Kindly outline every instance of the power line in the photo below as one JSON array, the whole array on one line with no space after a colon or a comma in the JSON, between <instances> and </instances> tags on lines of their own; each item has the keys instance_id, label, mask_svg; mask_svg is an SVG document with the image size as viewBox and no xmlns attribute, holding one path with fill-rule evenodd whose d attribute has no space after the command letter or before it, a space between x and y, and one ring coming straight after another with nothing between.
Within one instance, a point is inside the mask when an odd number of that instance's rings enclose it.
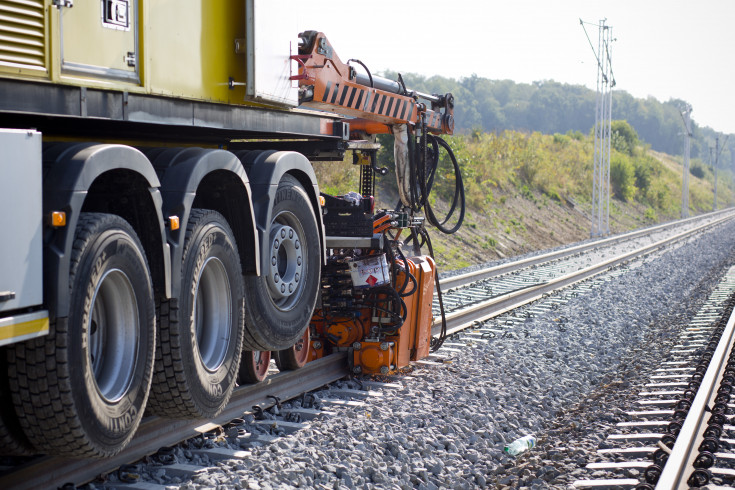
<instances>
[{"instance_id":1,"label":"power line","mask_svg":"<svg viewBox=\"0 0 735 490\"><path fill-rule=\"evenodd\" d=\"M580 22L597 62L597 97L595 113L596 117L594 132L595 136L594 145L594 155L591 232L592 237L605 235L610 233L609 224L610 175L612 89L615 85L611 59L612 28L604 24L607 20L602 20L598 25L598 47L596 51L585 28L585 23L580 17Z\"/></svg>"}]
</instances>

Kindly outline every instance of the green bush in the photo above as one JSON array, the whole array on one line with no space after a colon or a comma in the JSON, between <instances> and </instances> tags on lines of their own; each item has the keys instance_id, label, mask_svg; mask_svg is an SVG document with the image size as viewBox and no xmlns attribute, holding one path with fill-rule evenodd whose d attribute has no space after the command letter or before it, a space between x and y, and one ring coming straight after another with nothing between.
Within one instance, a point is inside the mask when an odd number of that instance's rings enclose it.
<instances>
[{"instance_id":1,"label":"green bush","mask_svg":"<svg viewBox=\"0 0 735 490\"><path fill-rule=\"evenodd\" d=\"M647 156L643 156L635 159L633 162L634 166L635 180L635 186L645 194L650 187L653 180L658 174L655 160Z\"/></svg>"},{"instance_id":2,"label":"green bush","mask_svg":"<svg viewBox=\"0 0 735 490\"><path fill-rule=\"evenodd\" d=\"M610 181L616 196L623 200L628 201L632 200L635 194L636 189L635 184L635 172L634 167L629 158L617 152L612 155L610 165Z\"/></svg>"},{"instance_id":3,"label":"green bush","mask_svg":"<svg viewBox=\"0 0 735 490\"><path fill-rule=\"evenodd\" d=\"M698 178L703 179L705 175L705 173L704 169L700 164L696 163L691 165L690 166L689 170L690 174Z\"/></svg>"},{"instance_id":4,"label":"green bush","mask_svg":"<svg viewBox=\"0 0 735 490\"><path fill-rule=\"evenodd\" d=\"M613 148L622 153L632 156L638 143L638 135L632 126L626 120L616 120L611 122L611 144Z\"/></svg>"}]
</instances>

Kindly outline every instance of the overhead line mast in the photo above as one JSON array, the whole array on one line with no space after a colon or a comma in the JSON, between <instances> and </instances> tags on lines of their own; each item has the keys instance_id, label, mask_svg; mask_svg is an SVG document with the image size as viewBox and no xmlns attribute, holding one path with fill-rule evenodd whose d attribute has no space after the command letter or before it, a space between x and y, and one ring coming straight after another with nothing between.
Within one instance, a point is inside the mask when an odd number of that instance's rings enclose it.
<instances>
[{"instance_id":1,"label":"overhead line mast","mask_svg":"<svg viewBox=\"0 0 735 490\"><path fill-rule=\"evenodd\" d=\"M681 114L685 126L686 134L683 171L682 199L681 210L681 217L685 218L689 216L689 175L690 153L692 132L691 125L691 120L690 116L692 111L692 106L687 104Z\"/></svg>"},{"instance_id":2,"label":"overhead line mast","mask_svg":"<svg viewBox=\"0 0 735 490\"><path fill-rule=\"evenodd\" d=\"M585 27L585 22L580 19L580 24L584 31L597 62L597 92L594 151L593 188L592 196L591 237L603 236L610 233L609 222L610 176L611 119L612 89L616 83L612 69L611 54L612 30L610 26L605 25L606 19L601 20L599 24L590 24L598 26L598 46L596 51L593 46Z\"/></svg>"}]
</instances>

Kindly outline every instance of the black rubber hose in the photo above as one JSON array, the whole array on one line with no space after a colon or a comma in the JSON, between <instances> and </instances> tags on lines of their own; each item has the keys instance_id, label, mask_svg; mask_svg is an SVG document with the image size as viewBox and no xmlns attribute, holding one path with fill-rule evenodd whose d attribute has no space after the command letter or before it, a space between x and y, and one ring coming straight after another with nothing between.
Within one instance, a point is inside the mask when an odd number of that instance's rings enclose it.
<instances>
[{"instance_id":1,"label":"black rubber hose","mask_svg":"<svg viewBox=\"0 0 735 490\"><path fill-rule=\"evenodd\" d=\"M455 190L451 206L443 221L438 220L428 200L425 201L426 214L428 221L438 229L446 234L453 234L460 228L463 222L466 210L464 186L462 180L460 168L455 156L448 143L439 137L431 136L433 144L435 142L446 150L453 165L455 177ZM455 211L459 203L459 216L456 224L450 228L444 226L451 218ZM431 174L431 183L433 186L433 180L434 174L438 165L438 153L437 151L436 163ZM428 187L427 194L432 190Z\"/></svg>"},{"instance_id":2,"label":"black rubber hose","mask_svg":"<svg viewBox=\"0 0 735 490\"><path fill-rule=\"evenodd\" d=\"M408 262L403 252L400 248L397 248L398 254L404 265L403 271L405 275L405 279L401 287L396 289L398 293L401 298L406 297L412 295L416 291L417 287L417 281L415 277L409 270L408 266ZM413 284L413 288L407 292L405 291L409 283ZM396 276L394 274L394 279Z\"/></svg>"},{"instance_id":3,"label":"black rubber hose","mask_svg":"<svg viewBox=\"0 0 735 490\"><path fill-rule=\"evenodd\" d=\"M405 320L407 312L405 304L398 294L396 290L389 286L380 286L375 288L370 289L366 296L365 305L376 310L376 311L386 315L393 324L387 325L381 325L379 330L394 330L400 328ZM390 309L385 303L391 304L394 308ZM379 298L380 294L386 296L385 298Z\"/></svg>"},{"instance_id":4,"label":"black rubber hose","mask_svg":"<svg viewBox=\"0 0 735 490\"><path fill-rule=\"evenodd\" d=\"M374 83L372 75L370 71L366 65L361 61L357 59L351 59L347 61L348 66L353 61L361 65L365 70L369 78L370 82L370 87L372 88L374 87Z\"/></svg>"},{"instance_id":5,"label":"black rubber hose","mask_svg":"<svg viewBox=\"0 0 735 490\"><path fill-rule=\"evenodd\" d=\"M446 316L443 302L443 298L440 285L438 273L438 268L435 268L435 285L440 308L441 322L441 329L439 337L432 337L431 342L431 352L435 352L442 347L447 335L447 329ZM430 257L434 258L434 254L432 244L428 232L423 227L419 232L428 248Z\"/></svg>"}]
</instances>

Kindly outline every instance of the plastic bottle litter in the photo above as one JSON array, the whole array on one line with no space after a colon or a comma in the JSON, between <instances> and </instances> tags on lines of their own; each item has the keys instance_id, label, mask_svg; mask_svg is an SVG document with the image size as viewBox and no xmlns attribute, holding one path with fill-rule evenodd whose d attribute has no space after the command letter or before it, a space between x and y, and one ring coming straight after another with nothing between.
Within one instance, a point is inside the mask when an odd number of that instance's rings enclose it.
<instances>
[{"instance_id":1,"label":"plastic bottle litter","mask_svg":"<svg viewBox=\"0 0 735 490\"><path fill-rule=\"evenodd\" d=\"M515 456L524 452L529 449L533 448L536 444L536 437L533 435L527 435L523 437L516 440L509 444L504 447L504 452L505 452L512 456Z\"/></svg>"}]
</instances>

